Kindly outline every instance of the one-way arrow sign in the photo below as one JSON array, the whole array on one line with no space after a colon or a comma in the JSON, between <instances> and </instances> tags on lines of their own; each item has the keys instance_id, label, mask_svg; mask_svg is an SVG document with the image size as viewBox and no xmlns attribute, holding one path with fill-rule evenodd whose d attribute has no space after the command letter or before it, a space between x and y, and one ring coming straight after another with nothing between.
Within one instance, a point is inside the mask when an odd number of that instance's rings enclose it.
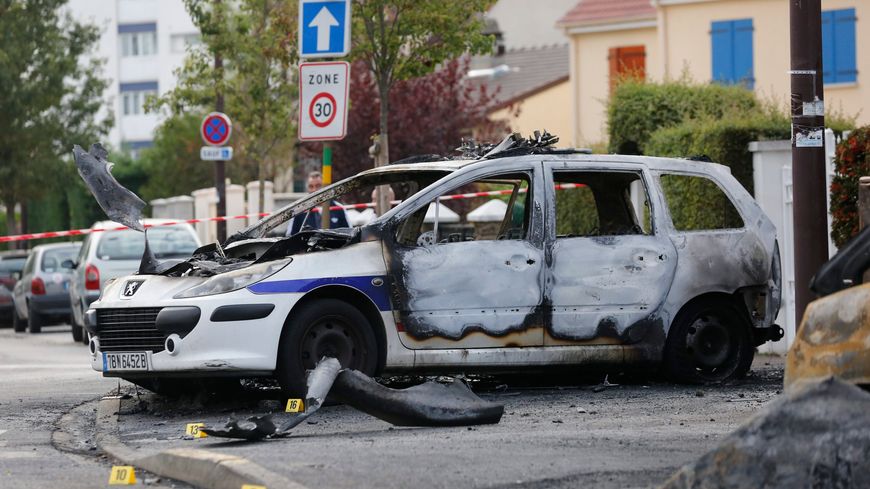
<instances>
[{"instance_id":1,"label":"one-way arrow sign","mask_svg":"<svg viewBox=\"0 0 870 489\"><path fill-rule=\"evenodd\" d=\"M348 54L350 46L350 0L301 0L299 12L299 36L300 58L323 57L342 57Z\"/></svg>"}]
</instances>

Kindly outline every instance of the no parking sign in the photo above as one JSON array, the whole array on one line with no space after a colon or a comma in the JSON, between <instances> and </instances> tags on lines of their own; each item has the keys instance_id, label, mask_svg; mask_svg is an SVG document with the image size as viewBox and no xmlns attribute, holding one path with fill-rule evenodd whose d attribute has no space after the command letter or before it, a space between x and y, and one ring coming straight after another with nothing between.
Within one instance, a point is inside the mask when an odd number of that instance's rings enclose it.
<instances>
[{"instance_id":1,"label":"no parking sign","mask_svg":"<svg viewBox=\"0 0 870 489\"><path fill-rule=\"evenodd\" d=\"M347 118L347 103L349 83L349 62L312 62L299 64L300 86L299 123L299 139L308 141L317 140L339 140L344 138L346 134Z\"/></svg>"},{"instance_id":2,"label":"no parking sign","mask_svg":"<svg viewBox=\"0 0 870 489\"><path fill-rule=\"evenodd\" d=\"M204 117L201 127L201 134L205 143L212 146L223 146L228 140L231 134L231 130L232 126L229 117L225 114L221 112L212 112Z\"/></svg>"}]
</instances>

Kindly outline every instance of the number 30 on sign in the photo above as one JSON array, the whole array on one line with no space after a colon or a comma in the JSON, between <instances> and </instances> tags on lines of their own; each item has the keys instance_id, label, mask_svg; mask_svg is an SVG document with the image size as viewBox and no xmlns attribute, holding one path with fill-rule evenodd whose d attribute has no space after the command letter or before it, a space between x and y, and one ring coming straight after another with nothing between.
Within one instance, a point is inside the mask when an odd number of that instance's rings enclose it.
<instances>
[{"instance_id":1,"label":"number 30 on sign","mask_svg":"<svg viewBox=\"0 0 870 489\"><path fill-rule=\"evenodd\" d=\"M348 85L350 65L346 62L312 62L300 64L299 71L300 86L299 119L299 139L308 141L331 140L339 140L346 136Z\"/></svg>"}]
</instances>

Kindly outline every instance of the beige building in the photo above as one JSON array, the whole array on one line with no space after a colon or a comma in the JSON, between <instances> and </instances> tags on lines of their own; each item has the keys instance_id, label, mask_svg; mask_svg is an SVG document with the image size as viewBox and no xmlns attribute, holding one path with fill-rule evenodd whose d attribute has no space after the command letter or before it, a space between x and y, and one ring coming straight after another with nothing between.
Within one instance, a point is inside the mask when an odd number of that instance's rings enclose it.
<instances>
[{"instance_id":1,"label":"beige building","mask_svg":"<svg viewBox=\"0 0 870 489\"><path fill-rule=\"evenodd\" d=\"M613 81L620 76L631 74L653 80L679 78L684 72L698 82L742 83L752 88L762 97L775 100L785 109L790 92L789 65L789 0L582 0L557 22L570 40L570 90L574 141L579 145L589 145L607 140L606 104ZM870 13L870 0L823 0L823 26L824 89L827 112L840 111L848 115L857 115L859 124L870 124L870 88L866 77L870 72L870 30L859 25Z\"/></svg>"},{"instance_id":2,"label":"beige building","mask_svg":"<svg viewBox=\"0 0 870 489\"><path fill-rule=\"evenodd\" d=\"M475 57L468 75L475 82L485 86L489 92L495 94L495 101L487 115L493 120L506 121L512 131L530 136L535 130L545 130L560 137L559 147L573 146L572 107L566 102L570 99L568 39L555 23L577 0L547 0L543 2L532 2L528 0L497 0L487 12L487 31L496 37L496 50L492 55Z\"/></svg>"}]
</instances>

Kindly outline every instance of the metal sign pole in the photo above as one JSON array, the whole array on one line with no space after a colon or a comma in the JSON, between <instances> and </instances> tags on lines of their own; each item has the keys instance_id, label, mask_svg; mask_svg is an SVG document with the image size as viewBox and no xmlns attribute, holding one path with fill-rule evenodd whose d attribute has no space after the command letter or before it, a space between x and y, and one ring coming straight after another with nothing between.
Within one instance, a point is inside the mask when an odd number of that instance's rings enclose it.
<instances>
[{"instance_id":1,"label":"metal sign pole","mask_svg":"<svg viewBox=\"0 0 870 489\"><path fill-rule=\"evenodd\" d=\"M225 160L219 160L215 162L214 173L215 186L218 199L216 212L218 216L226 216L225 175ZM216 223L217 231L217 242L222 244L226 239L226 221L219 221ZM216 87L216 95L215 110L222 113L224 110L224 98L222 93L218 87ZM214 58L214 71L222 76L223 65L222 56L219 52L216 52ZM220 0L215 0L216 8L220 8Z\"/></svg>"},{"instance_id":2,"label":"metal sign pole","mask_svg":"<svg viewBox=\"0 0 870 489\"><path fill-rule=\"evenodd\" d=\"M327 142L323 144L322 163L322 182L324 186L330 185L332 182L332 149L330 143ZM322 204L321 215L321 229L330 229L330 225L331 213L330 209L332 201L328 200Z\"/></svg>"}]
</instances>

